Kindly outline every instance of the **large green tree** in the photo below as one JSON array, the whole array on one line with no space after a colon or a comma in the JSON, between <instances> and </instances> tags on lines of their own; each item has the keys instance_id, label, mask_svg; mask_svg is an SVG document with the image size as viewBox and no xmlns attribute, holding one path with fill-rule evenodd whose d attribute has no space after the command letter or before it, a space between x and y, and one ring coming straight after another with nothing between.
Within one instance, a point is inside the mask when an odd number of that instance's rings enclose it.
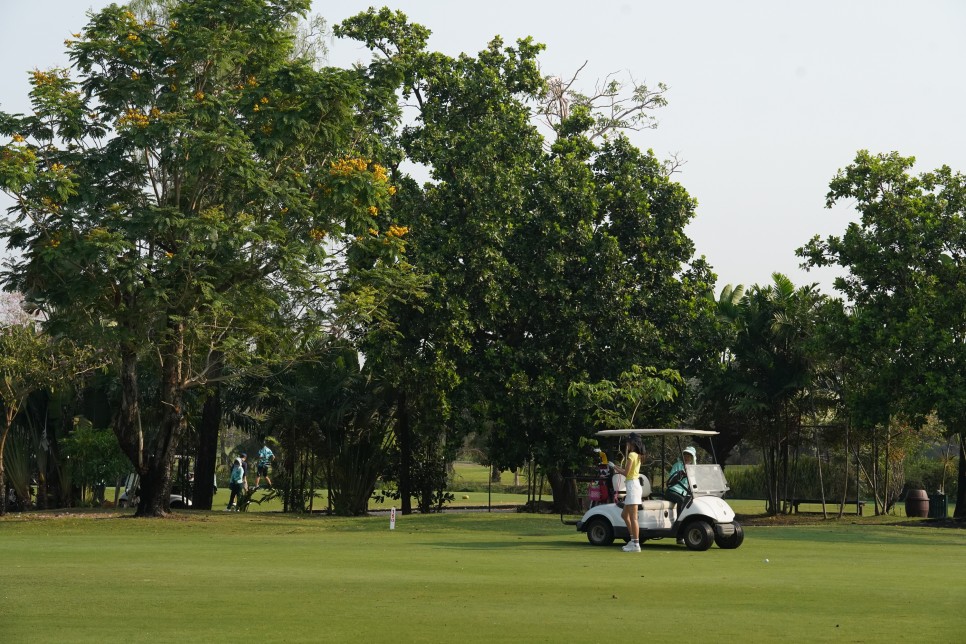
<instances>
[{"instance_id":1,"label":"large green tree","mask_svg":"<svg viewBox=\"0 0 966 644\"><path fill-rule=\"evenodd\" d=\"M343 23L335 31L366 43L377 55L365 73L372 81L400 91L403 100L415 106L415 119L390 139L404 158L426 167L431 178L425 185L403 180L394 213L409 227L410 259L430 278L430 296L423 307L402 312L398 350L386 355L388 368L405 374L416 365L422 377L398 377L405 399L400 414L429 395L446 399L449 416L421 410L411 415L428 433L461 426L487 430L491 460L499 467L515 466L534 457L547 471L558 503L573 501L573 491L564 478L574 464L579 438L593 432L593 406L569 394L572 383L617 382L634 367L686 370L703 361L707 350L693 340L695 330L713 316L713 302L705 296L713 280L707 265L693 258L693 243L682 233L696 206L683 188L668 178L664 165L619 136L595 143L601 122L586 100L553 121L554 138L548 142L534 123L537 113L545 114L546 85L538 70L540 46L526 38L509 47L497 37L478 55L447 56L426 50L428 31L396 12L370 10ZM669 410L649 406L641 420L669 419ZM400 419L401 443L413 427Z\"/></svg>"},{"instance_id":2,"label":"large green tree","mask_svg":"<svg viewBox=\"0 0 966 644\"><path fill-rule=\"evenodd\" d=\"M880 411L902 412L921 423L931 411L960 436L959 493L955 515L966 516L966 314L966 177L945 166L931 172L911 174L916 159L895 153L877 154L860 151L853 162L833 178L827 198L828 207L844 202L854 204L860 219L848 225L842 236L816 237L799 251L810 266L840 266L848 271L834 283L848 300L855 314L854 348L874 369L869 370L871 398L881 400Z\"/></svg>"},{"instance_id":3,"label":"large green tree","mask_svg":"<svg viewBox=\"0 0 966 644\"><path fill-rule=\"evenodd\" d=\"M294 23L309 9L309 0L202 0L173 4L163 20L143 19L115 4L92 17L86 28L67 43L72 69L33 72L30 115L0 114L0 133L11 139L0 148L0 187L16 199L2 237L20 254L3 277L7 286L22 291L30 303L48 312L47 329L79 336L110 358L120 384L120 400L113 426L122 448L142 478L140 517L166 514L171 463L186 425L186 392L221 378L223 360L235 365L232 373L297 350L297 338L319 326L339 333L375 318L393 294L389 285L402 270L400 235L387 234L388 176L360 147L366 132L357 118L364 99L357 76L342 69L316 69L313 61L293 57ZM156 373L157 388L145 396L138 390L142 371ZM144 424L141 411L146 398L154 408L156 423Z\"/></svg>"}]
</instances>

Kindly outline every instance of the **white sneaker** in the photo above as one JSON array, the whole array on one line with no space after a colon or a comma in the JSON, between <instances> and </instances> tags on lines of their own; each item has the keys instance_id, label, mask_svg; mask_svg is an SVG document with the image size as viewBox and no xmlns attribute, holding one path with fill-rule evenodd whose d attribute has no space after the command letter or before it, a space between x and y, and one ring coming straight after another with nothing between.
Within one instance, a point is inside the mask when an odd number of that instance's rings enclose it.
<instances>
[{"instance_id":1,"label":"white sneaker","mask_svg":"<svg viewBox=\"0 0 966 644\"><path fill-rule=\"evenodd\" d=\"M639 542L631 541L621 549L625 552L641 552L641 548Z\"/></svg>"}]
</instances>

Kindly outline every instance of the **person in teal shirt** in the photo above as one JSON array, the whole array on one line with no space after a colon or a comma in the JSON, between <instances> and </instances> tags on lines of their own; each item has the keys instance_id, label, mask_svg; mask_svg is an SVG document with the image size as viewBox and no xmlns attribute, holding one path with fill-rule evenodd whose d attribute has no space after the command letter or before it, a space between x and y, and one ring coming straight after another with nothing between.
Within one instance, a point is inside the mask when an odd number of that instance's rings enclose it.
<instances>
[{"instance_id":1,"label":"person in teal shirt","mask_svg":"<svg viewBox=\"0 0 966 644\"><path fill-rule=\"evenodd\" d=\"M268 474L271 461L274 460L275 456L271 449L263 442L263 447L259 450L256 474L255 489L258 489L261 477L265 478L269 487L273 486L272 482Z\"/></svg>"},{"instance_id":2,"label":"person in teal shirt","mask_svg":"<svg viewBox=\"0 0 966 644\"><path fill-rule=\"evenodd\" d=\"M226 511L238 511L238 506L235 501L241 502L244 498L244 493L247 489L247 479L245 471L245 462L248 456L242 452L239 457L234 461L231 472L229 485L230 495Z\"/></svg>"},{"instance_id":3,"label":"person in teal shirt","mask_svg":"<svg viewBox=\"0 0 966 644\"><path fill-rule=\"evenodd\" d=\"M690 495L689 485L685 470L685 465L690 464L692 465L696 463L696 450L692 445L684 449L682 457L683 461L679 459L672 467L670 471L668 480L669 484L666 494L667 498L676 502L679 506L684 503Z\"/></svg>"}]
</instances>

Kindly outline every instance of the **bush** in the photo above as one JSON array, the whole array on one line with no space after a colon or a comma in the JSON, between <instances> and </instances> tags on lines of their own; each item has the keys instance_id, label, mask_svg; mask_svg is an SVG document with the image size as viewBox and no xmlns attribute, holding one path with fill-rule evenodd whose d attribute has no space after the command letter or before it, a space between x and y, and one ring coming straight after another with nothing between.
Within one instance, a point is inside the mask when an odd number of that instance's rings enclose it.
<instances>
[{"instance_id":1,"label":"bush","mask_svg":"<svg viewBox=\"0 0 966 644\"><path fill-rule=\"evenodd\" d=\"M841 459L835 459L830 463L822 463L821 479L819 475L818 462L814 457L801 457L789 473L788 495L797 498L821 498L824 481L824 496L830 502L841 499L845 462ZM767 499L767 485L764 466L759 464L751 466L733 466L725 469L725 476L731 490L728 495L732 498L753 499ZM850 472L849 487L846 493L846 498L855 498L855 486L854 473Z\"/></svg>"},{"instance_id":2,"label":"bush","mask_svg":"<svg viewBox=\"0 0 966 644\"><path fill-rule=\"evenodd\" d=\"M908 460L905 466L906 479L909 488L922 488L931 494L936 493L943 488L943 465L941 461L933 458L917 458ZM954 499L958 488L956 464L951 468L947 466L945 474L945 493Z\"/></svg>"}]
</instances>

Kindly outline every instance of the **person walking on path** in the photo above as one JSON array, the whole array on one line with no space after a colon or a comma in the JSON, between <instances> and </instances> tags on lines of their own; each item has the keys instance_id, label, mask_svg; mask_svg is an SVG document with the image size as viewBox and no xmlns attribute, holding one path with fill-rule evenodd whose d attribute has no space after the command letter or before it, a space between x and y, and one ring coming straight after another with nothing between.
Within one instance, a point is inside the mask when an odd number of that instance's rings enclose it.
<instances>
[{"instance_id":1,"label":"person walking on path","mask_svg":"<svg viewBox=\"0 0 966 644\"><path fill-rule=\"evenodd\" d=\"M234 461L231 472L229 485L230 495L226 511L238 511L238 505L244 498L244 494L248 487L245 469L245 463L247 459L246 453L241 453L238 458Z\"/></svg>"},{"instance_id":2,"label":"person walking on path","mask_svg":"<svg viewBox=\"0 0 966 644\"><path fill-rule=\"evenodd\" d=\"M639 533L638 509L642 502L642 486L639 479L640 475L640 468L644 455L644 449L639 436L634 433L627 436L625 447L626 455L623 467L615 465L614 470L625 476L625 495L622 516L628 529L630 540L622 549L626 552L640 552Z\"/></svg>"},{"instance_id":3,"label":"person walking on path","mask_svg":"<svg viewBox=\"0 0 966 644\"><path fill-rule=\"evenodd\" d=\"M261 478L264 477L268 484L268 487L274 487L269 475L269 467L271 462L275 457L273 452L263 441L263 446L258 453L258 459L256 473L255 489L259 488Z\"/></svg>"}]
</instances>

